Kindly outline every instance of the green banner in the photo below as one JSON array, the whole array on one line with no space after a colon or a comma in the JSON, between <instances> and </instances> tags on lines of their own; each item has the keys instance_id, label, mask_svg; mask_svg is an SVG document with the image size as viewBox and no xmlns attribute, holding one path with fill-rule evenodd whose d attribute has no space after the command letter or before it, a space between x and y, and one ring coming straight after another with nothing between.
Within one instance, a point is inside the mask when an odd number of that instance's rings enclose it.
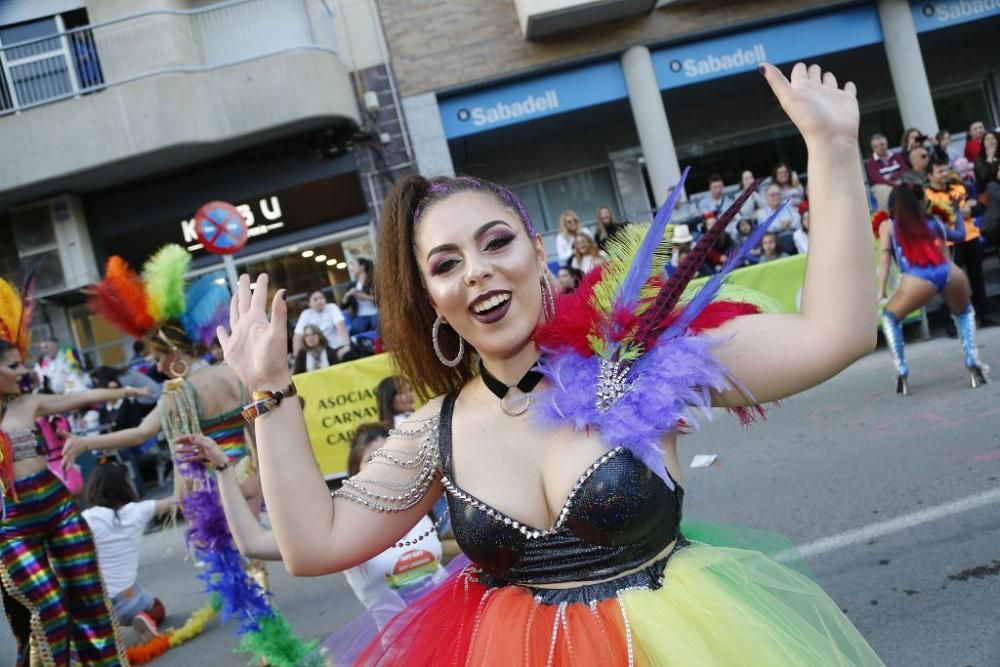
<instances>
[{"instance_id":1,"label":"green banner","mask_svg":"<svg viewBox=\"0 0 1000 667\"><path fill-rule=\"evenodd\" d=\"M728 283L752 289L773 299L780 308L779 312L788 313L799 312L806 265L806 255L800 254L749 266L735 270L728 279ZM692 281L691 286L700 286L710 279L706 277Z\"/></svg>"}]
</instances>

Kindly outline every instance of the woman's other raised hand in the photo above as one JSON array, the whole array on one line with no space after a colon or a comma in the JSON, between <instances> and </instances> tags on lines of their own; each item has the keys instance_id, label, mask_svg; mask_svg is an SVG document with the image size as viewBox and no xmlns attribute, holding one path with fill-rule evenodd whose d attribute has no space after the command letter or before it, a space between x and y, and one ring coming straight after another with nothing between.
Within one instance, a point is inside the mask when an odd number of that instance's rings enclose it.
<instances>
[{"instance_id":1,"label":"woman's other raised hand","mask_svg":"<svg viewBox=\"0 0 1000 667\"><path fill-rule=\"evenodd\" d=\"M217 333L227 363L249 390L277 390L285 387L292 381L287 361L287 291L283 289L277 290L272 298L270 319L267 313L268 275L263 273L258 275L253 291L248 274L240 275L237 293L232 297L230 308L230 331L226 332L223 327L219 327Z\"/></svg>"}]
</instances>

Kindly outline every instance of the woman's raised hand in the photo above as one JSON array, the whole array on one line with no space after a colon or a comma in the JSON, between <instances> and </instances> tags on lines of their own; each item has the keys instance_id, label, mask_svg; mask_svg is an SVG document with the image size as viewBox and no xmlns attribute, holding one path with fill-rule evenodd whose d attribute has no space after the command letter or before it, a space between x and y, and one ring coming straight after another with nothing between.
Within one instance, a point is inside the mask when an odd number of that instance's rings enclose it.
<instances>
[{"instance_id":1,"label":"woman's raised hand","mask_svg":"<svg viewBox=\"0 0 1000 667\"><path fill-rule=\"evenodd\" d=\"M850 81L840 88L834 75L828 71L824 73L818 65L807 66L800 62L793 67L790 78L786 78L779 69L769 64L760 65L765 77L787 115L797 127L808 145L812 141L846 139L857 143L859 124L859 111L855 85Z\"/></svg>"},{"instance_id":2,"label":"woman's raised hand","mask_svg":"<svg viewBox=\"0 0 1000 667\"><path fill-rule=\"evenodd\" d=\"M220 326L217 332L226 362L249 390L277 390L286 387L292 379L287 360L287 324L286 289L277 290L272 300L270 321L267 314L266 305L268 290L268 275L262 273L257 276L255 289L251 291L249 275L244 274L240 276L237 293L232 298L230 306L230 333Z\"/></svg>"}]
</instances>

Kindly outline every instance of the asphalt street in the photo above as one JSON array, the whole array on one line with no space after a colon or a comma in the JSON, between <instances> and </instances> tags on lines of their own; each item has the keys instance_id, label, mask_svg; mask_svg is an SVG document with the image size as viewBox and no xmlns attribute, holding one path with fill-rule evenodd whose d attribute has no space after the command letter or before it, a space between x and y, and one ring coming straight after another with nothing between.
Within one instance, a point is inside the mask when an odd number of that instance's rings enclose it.
<instances>
[{"instance_id":1,"label":"asphalt street","mask_svg":"<svg viewBox=\"0 0 1000 667\"><path fill-rule=\"evenodd\" d=\"M681 459L685 465L686 517L779 532L799 546L818 581L848 615L888 665L1000 666L1000 356L1000 327L980 331L981 356L997 369L998 382L970 390L959 343L942 335L926 342L908 338L912 396L904 399L894 395L894 370L884 346L835 378L772 409L767 420L748 431L722 412L699 432L681 439ZM359 611L359 606L342 576L292 578L278 565L270 566L276 604L302 636L321 639ZM193 563L186 561L179 531L151 533L144 542L139 582L165 600L169 624L179 624L204 601ZM231 628L214 621L205 634L157 660L157 666L246 665L247 657L232 653L237 641ZM13 642L5 626L0 631L0 665L12 664ZM718 454L717 465L695 469L686 466L696 454Z\"/></svg>"}]
</instances>

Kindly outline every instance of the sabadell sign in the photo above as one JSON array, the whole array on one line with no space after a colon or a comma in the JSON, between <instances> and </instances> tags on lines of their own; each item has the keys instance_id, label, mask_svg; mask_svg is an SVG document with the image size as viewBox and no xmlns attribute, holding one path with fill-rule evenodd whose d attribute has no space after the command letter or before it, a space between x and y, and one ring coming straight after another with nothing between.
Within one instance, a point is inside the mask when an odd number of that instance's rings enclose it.
<instances>
[{"instance_id":1,"label":"sabadell sign","mask_svg":"<svg viewBox=\"0 0 1000 667\"><path fill-rule=\"evenodd\" d=\"M470 109L462 108L457 111L457 119L464 122L469 121L476 126L481 126L507 120L516 119L537 114L543 112L559 109L559 98L556 90L548 89L541 95L536 96L530 95L521 100L508 103L499 102L492 106L488 107L477 106Z\"/></svg>"}]
</instances>

